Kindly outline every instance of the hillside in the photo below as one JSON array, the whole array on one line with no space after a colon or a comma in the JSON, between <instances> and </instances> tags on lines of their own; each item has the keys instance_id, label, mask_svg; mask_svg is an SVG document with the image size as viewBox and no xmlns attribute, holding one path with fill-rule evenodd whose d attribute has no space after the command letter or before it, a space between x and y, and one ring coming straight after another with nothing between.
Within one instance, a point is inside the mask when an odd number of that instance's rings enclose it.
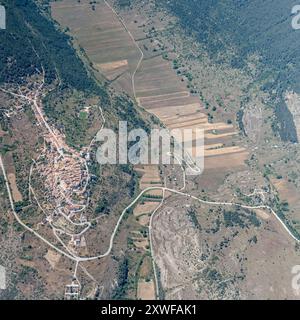
<instances>
[{"instance_id":1,"label":"hillside","mask_svg":"<svg viewBox=\"0 0 300 320\"><path fill-rule=\"evenodd\" d=\"M79 90L97 90L94 82L89 77L82 63L77 56L76 52L69 44L70 38L66 35L58 31L54 24L46 16L42 14L37 5L31 0L6 0L2 2L6 8L7 14L7 30L0 30L0 82L13 82L20 81L24 77L32 75L36 73L36 69L40 69L42 65L45 69L47 83L50 83L56 79L60 80L64 86L70 86Z\"/></svg>"},{"instance_id":2,"label":"hillside","mask_svg":"<svg viewBox=\"0 0 300 320\"><path fill-rule=\"evenodd\" d=\"M0 201L2 209L0 223L0 264L6 269L7 287L0 295L0 299L61 299L64 295L66 286L73 281L72 271L74 258L66 259L61 255L60 246L71 247L67 251L77 250L79 255L97 256L106 251L112 234L122 212L139 190L139 176L133 169L132 165L100 166L96 159L98 145L94 137L104 125L108 128L117 128L120 120L128 121L128 127L141 127L146 129L150 120L123 91L112 88L108 82L96 80L86 67L86 61L81 60L79 49L72 46L71 38L62 31L40 6L41 2L28 0L8 0L4 2L7 12L7 30L0 30L0 157L3 167L0 171ZM118 250L113 257L108 257L104 263L95 257L90 267L102 275L109 271L111 276L104 279L107 283L103 296L110 297L113 293L113 287L110 283L118 273L121 262ZM92 291L94 296L99 293L98 283L89 282L89 276L79 273L78 277L83 284L86 297ZM10 208L5 181L5 169L12 192L12 197L15 208L14 217ZM125 230L118 244L123 251L127 250L126 236L129 231ZM56 212L62 207L71 215L66 220ZM79 232L83 243L72 249L74 240ZM61 197L58 190L62 187L61 193L66 188L71 192ZM60 176L57 186L52 184L55 174ZM55 252L50 250L47 241L57 248ZM55 234L58 229L66 230L66 234ZM22 225L16 221L15 216L21 217ZM73 214L85 209L83 215ZM82 222L82 217L91 222ZM74 199L67 199L71 194ZM80 230L81 226L89 226ZM57 269L66 270L61 273Z\"/></svg>"},{"instance_id":3,"label":"hillside","mask_svg":"<svg viewBox=\"0 0 300 320\"><path fill-rule=\"evenodd\" d=\"M264 1L255 0L251 1L225 0L208 0L202 1L190 0L182 1L178 0L170 1L156 1L158 6L163 5L179 18L181 25L190 33L194 33L199 42L205 45L208 53L219 63L228 62L235 68L244 68L252 54L259 54L262 66L260 76L257 81L265 91L272 92L273 101L279 123L279 130L283 140L297 141L296 131L290 114L284 102L283 96L287 89L300 93L300 63L299 59L300 49L299 45L300 33L294 30L291 25L291 12L295 2L291 0L283 1L278 0L274 1L270 0Z\"/></svg>"}]
</instances>

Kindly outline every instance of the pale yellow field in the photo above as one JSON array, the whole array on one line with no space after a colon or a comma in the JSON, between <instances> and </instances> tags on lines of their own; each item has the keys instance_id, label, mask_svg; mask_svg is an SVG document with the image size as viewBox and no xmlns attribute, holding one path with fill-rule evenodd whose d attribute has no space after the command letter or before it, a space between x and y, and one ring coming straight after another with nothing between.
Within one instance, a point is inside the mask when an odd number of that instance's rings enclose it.
<instances>
[{"instance_id":1,"label":"pale yellow field","mask_svg":"<svg viewBox=\"0 0 300 320\"><path fill-rule=\"evenodd\" d=\"M55 268L59 261L61 257L61 255L54 251L50 249L47 252L47 254L45 256L46 259L49 263L53 269Z\"/></svg>"},{"instance_id":2,"label":"pale yellow field","mask_svg":"<svg viewBox=\"0 0 300 320\"><path fill-rule=\"evenodd\" d=\"M140 180L140 189L143 190L149 187L161 187L162 185L160 176L158 166L154 165L145 165L147 166L138 167L137 170L143 174ZM159 190L153 190L146 193L149 195L157 196L161 196L163 191Z\"/></svg>"},{"instance_id":3,"label":"pale yellow field","mask_svg":"<svg viewBox=\"0 0 300 320\"><path fill-rule=\"evenodd\" d=\"M266 220L270 219L270 213L269 215L266 211L258 209L254 211L256 212L256 214L261 218L264 220Z\"/></svg>"},{"instance_id":4,"label":"pale yellow field","mask_svg":"<svg viewBox=\"0 0 300 320\"><path fill-rule=\"evenodd\" d=\"M205 150L205 156L207 157L211 157L221 155L237 153L245 152L246 150L244 148L236 147L224 147L226 148L222 148L210 150Z\"/></svg>"},{"instance_id":5,"label":"pale yellow field","mask_svg":"<svg viewBox=\"0 0 300 320\"><path fill-rule=\"evenodd\" d=\"M292 205L296 204L296 206L299 202L299 193L297 189L290 183L287 180L283 179L279 179L271 178L271 181L274 186L278 192L281 200L283 201L287 201L288 203Z\"/></svg>"},{"instance_id":6,"label":"pale yellow field","mask_svg":"<svg viewBox=\"0 0 300 320\"><path fill-rule=\"evenodd\" d=\"M141 300L155 300L155 286L153 281L145 282L147 281L141 280L138 283L137 298Z\"/></svg>"},{"instance_id":7,"label":"pale yellow field","mask_svg":"<svg viewBox=\"0 0 300 320\"><path fill-rule=\"evenodd\" d=\"M110 63L95 64L96 68L100 71L104 73L109 80L112 80L122 73L127 71L128 69L128 61L126 60L119 60L121 61L109 62Z\"/></svg>"},{"instance_id":8,"label":"pale yellow field","mask_svg":"<svg viewBox=\"0 0 300 320\"><path fill-rule=\"evenodd\" d=\"M205 157L205 169L226 169L243 166L245 161L248 157L248 152L236 152L238 153L233 153L225 155L221 155L210 157Z\"/></svg>"},{"instance_id":9,"label":"pale yellow field","mask_svg":"<svg viewBox=\"0 0 300 320\"><path fill-rule=\"evenodd\" d=\"M141 214L150 213L154 211L157 207L159 205L158 203L150 202L144 202L146 203L141 203L136 206L133 213L134 213L135 216L140 216Z\"/></svg>"},{"instance_id":10,"label":"pale yellow field","mask_svg":"<svg viewBox=\"0 0 300 320\"><path fill-rule=\"evenodd\" d=\"M135 166L135 170L141 174L142 176L139 182L140 184L140 189L143 190L149 187L162 187L161 178L160 178L158 166L153 165L149 165L143 166ZM143 215L143 216L139 218L139 222L141 225L148 226L150 217L147 215L150 214L159 206L159 202L156 202L151 199L146 199L143 203L139 203L134 209L133 214L137 217ZM145 195L156 196L162 196L162 190L154 190L146 193Z\"/></svg>"},{"instance_id":11,"label":"pale yellow field","mask_svg":"<svg viewBox=\"0 0 300 320\"><path fill-rule=\"evenodd\" d=\"M16 178L15 174L11 173L8 174L8 179L11 187L12 193L13 198L15 202L21 202L23 200L22 195L19 191L16 182Z\"/></svg>"}]
</instances>

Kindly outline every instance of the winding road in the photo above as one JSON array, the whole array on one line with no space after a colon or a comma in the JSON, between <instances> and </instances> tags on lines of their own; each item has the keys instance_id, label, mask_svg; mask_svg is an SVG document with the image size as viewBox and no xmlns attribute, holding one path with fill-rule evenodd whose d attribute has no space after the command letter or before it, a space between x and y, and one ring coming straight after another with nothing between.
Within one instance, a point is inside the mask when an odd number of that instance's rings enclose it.
<instances>
[{"instance_id":1,"label":"winding road","mask_svg":"<svg viewBox=\"0 0 300 320\"><path fill-rule=\"evenodd\" d=\"M47 245L58 252L76 263L74 277L76 277L76 273L80 262L92 261L106 257L112 253L115 238L121 223L127 211L133 207L141 198L145 194L150 191L157 190L161 190L163 193L163 197L161 202L153 212L150 218L149 229L149 237L151 254L153 258L152 228L153 220L155 215L159 210L163 204L165 197L165 193L167 192L200 202L207 205L218 206L225 206L238 207L251 210L260 209L267 210L272 213L279 222L285 231L295 242L300 243L300 241L290 230L284 222L271 207L266 205L254 206L250 206L232 202L220 202L204 200L188 193L182 192L185 188L185 174L183 171L184 179L184 186L180 191L165 187L149 187L141 191L135 198L122 212L111 235L108 248L104 253L96 256L86 257L81 257L70 251L64 246L67 251L63 250L50 242L37 232L25 224L20 218L16 212L14 202L2 157L0 154L0 166L3 173L11 209L16 221L25 229L33 234ZM132 85L134 96L137 102L135 86L135 76L140 67L144 57L142 50L136 42L133 36L120 16L108 3L104 0L105 4L112 10L124 27L140 52L141 56L139 60L136 68L132 76ZM34 105L44 125L53 136L58 152L61 152L59 142L54 133L44 118L42 113L39 109L38 102L38 96L39 92L37 91L34 97L31 101ZM158 283L155 265L155 258L152 259L156 286L156 293L158 297ZM1 88L2 91L23 98L23 99L28 97L12 93ZM101 109L101 114L104 120L101 129L104 127L105 119Z\"/></svg>"}]
</instances>

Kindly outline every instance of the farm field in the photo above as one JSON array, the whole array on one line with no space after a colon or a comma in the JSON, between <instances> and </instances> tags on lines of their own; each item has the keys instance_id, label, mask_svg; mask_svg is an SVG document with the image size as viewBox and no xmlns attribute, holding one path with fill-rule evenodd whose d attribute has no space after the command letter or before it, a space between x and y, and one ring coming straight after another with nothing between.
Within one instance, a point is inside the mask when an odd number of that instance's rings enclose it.
<instances>
[{"instance_id":1,"label":"farm field","mask_svg":"<svg viewBox=\"0 0 300 320\"><path fill-rule=\"evenodd\" d=\"M65 0L61 1L56 1L51 3L51 8L52 16L63 28L67 28L68 32L74 37L74 41L84 50L96 75L100 73L106 77L110 81L116 81L118 84L132 95L131 77L137 65L140 54L124 28L120 23L113 12L107 7L103 1L95 5L91 5L90 1L86 0L76 1L78 0Z\"/></svg>"},{"instance_id":2,"label":"farm field","mask_svg":"<svg viewBox=\"0 0 300 320\"><path fill-rule=\"evenodd\" d=\"M168 129L203 129L205 133L205 163L208 168L228 168L242 167L249 154L244 147L233 146L237 132L233 124L221 122L209 122L203 106L199 98L190 93L186 83L182 82L172 65L172 61L163 57L166 51L161 43L153 39L149 33L149 24L146 18L130 11L122 12L122 21L118 20L110 8L102 1L94 5L94 11L88 1L64 0L60 2L53 2L51 6L52 10L52 16L65 28L70 28L70 33L85 51L89 59L98 70L111 80L116 76L118 85L129 94L134 96L141 107L158 118ZM162 20L157 28L163 29L167 27ZM140 55L137 45L143 53L143 58L139 65ZM124 22L133 39L129 35L124 26ZM73 19L74 15L79 19Z\"/></svg>"}]
</instances>

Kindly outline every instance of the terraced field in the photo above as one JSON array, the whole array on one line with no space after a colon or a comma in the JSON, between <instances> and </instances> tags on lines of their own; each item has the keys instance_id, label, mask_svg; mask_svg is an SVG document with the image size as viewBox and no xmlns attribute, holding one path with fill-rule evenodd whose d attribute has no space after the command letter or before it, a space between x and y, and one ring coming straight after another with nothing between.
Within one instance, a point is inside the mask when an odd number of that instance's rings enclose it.
<instances>
[{"instance_id":1,"label":"terraced field","mask_svg":"<svg viewBox=\"0 0 300 320\"><path fill-rule=\"evenodd\" d=\"M76 0L66 0L58 2L53 2L51 6L53 18L70 33L74 38L78 45L85 50L86 55L91 63L96 75L100 73L105 76L108 80L113 81L117 79L117 83L132 95L131 78L132 74L136 68L140 53L128 34L122 25L108 6L103 2L92 6L88 0L82 0L79 2Z\"/></svg>"},{"instance_id":2,"label":"terraced field","mask_svg":"<svg viewBox=\"0 0 300 320\"><path fill-rule=\"evenodd\" d=\"M205 133L205 169L242 167L249 153L243 147L235 146L233 142L237 131L233 125L222 122L210 123L198 97L192 95L173 68L171 62L163 57L163 46L150 36L146 26L147 22L141 17L128 12L123 14L121 19L117 17L104 1L94 5L94 11L88 1L63 0L65 1L52 3L52 16L63 26L69 28L71 33L85 51L97 72L101 72L110 80L116 79L115 82L131 95L135 96L138 102L144 109L158 117L167 128L174 129L189 129L196 128L203 129ZM141 54L138 49L143 51L143 59L139 65ZM161 28L168 27L162 23ZM133 21L133 16L137 17ZM132 83L135 87L134 91Z\"/></svg>"}]
</instances>

